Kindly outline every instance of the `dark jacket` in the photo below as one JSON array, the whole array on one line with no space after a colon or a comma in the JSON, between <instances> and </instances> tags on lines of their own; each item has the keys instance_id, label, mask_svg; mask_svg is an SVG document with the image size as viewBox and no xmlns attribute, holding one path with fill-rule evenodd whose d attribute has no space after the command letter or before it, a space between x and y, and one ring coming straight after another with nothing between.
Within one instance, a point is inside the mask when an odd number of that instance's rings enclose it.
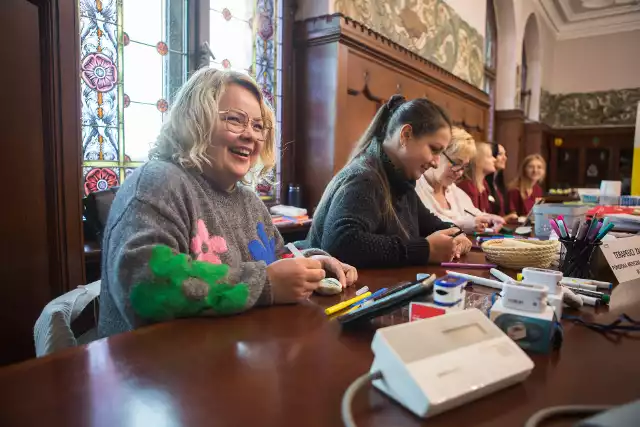
<instances>
[{"instance_id":1,"label":"dark jacket","mask_svg":"<svg viewBox=\"0 0 640 427\"><path fill-rule=\"evenodd\" d=\"M415 192L415 181L408 181L400 170L396 169L382 148L380 143L374 142L364 153L346 166L328 184L320 204L317 208L307 240L308 246L321 248L340 260L359 268L380 268L427 264L429 257L429 244L426 237L436 231L448 228L452 225L442 221L425 208ZM399 220L407 235L402 232L401 227L395 219L386 220L383 215L384 209L384 193L375 166L379 160L382 164L383 170L389 181L393 204Z\"/></svg>"}]
</instances>

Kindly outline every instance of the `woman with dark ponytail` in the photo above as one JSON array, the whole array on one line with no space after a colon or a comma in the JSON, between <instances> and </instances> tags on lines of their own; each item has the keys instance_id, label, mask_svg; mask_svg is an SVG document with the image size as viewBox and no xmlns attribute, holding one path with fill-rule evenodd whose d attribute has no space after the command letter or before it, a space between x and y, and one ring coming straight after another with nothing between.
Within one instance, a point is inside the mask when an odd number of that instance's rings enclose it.
<instances>
[{"instance_id":1,"label":"woman with dark ponytail","mask_svg":"<svg viewBox=\"0 0 640 427\"><path fill-rule=\"evenodd\" d=\"M470 250L471 244L464 235L451 237L457 230L441 220L426 209L415 192L416 181L427 170L438 166L440 154L451 141L451 123L445 111L424 97L408 101L402 96L394 95L377 113L355 148L349 161L327 186L314 216L314 220L307 240L310 246L321 248L357 268L394 267L448 261Z\"/></svg>"},{"instance_id":2,"label":"woman with dark ponytail","mask_svg":"<svg viewBox=\"0 0 640 427\"><path fill-rule=\"evenodd\" d=\"M486 176L486 180L489 188L489 201L490 213L497 215L504 216L505 212L506 187L504 179L504 170L506 166L507 157L505 148L501 144L493 143L491 145L492 154L495 159L495 172Z\"/></svg>"}]
</instances>

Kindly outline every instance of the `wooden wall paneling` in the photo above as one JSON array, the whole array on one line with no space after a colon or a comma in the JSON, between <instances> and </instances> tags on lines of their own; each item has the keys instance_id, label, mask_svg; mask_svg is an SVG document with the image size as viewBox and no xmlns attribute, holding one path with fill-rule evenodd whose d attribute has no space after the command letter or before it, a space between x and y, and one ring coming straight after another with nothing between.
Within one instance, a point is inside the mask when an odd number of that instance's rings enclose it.
<instances>
[{"instance_id":1,"label":"wooden wall paneling","mask_svg":"<svg viewBox=\"0 0 640 427\"><path fill-rule=\"evenodd\" d=\"M0 312L0 340L3 344L0 354L0 364L15 362L34 355L33 326L46 303L61 293L84 283L84 269L82 245L79 106L77 5L75 0L3 0L0 4L0 37L4 40L19 40L19 43L5 43L0 79L3 83L3 101L0 108L0 137L3 148L0 176L5 185L6 203L0 215L2 259L0 271L4 281L0 291L3 308Z\"/></svg>"},{"instance_id":2,"label":"wooden wall paneling","mask_svg":"<svg viewBox=\"0 0 640 427\"><path fill-rule=\"evenodd\" d=\"M547 142L549 152L549 156L547 174L547 180L546 178L548 188L555 188L557 183L558 161L558 150L554 148L553 135Z\"/></svg>"},{"instance_id":3,"label":"wooden wall paneling","mask_svg":"<svg viewBox=\"0 0 640 427\"><path fill-rule=\"evenodd\" d=\"M496 142L504 146L507 153L508 159L505 171L505 181L508 182L517 176L519 165L524 157L524 151L522 148L524 133L524 113L520 110L504 110L502 111L496 111L495 132L496 138Z\"/></svg>"},{"instance_id":4,"label":"wooden wall paneling","mask_svg":"<svg viewBox=\"0 0 640 427\"><path fill-rule=\"evenodd\" d=\"M610 149L609 164L609 169L610 173L609 180L620 180L621 176L619 168L620 156L620 147L615 146Z\"/></svg>"},{"instance_id":5,"label":"wooden wall paneling","mask_svg":"<svg viewBox=\"0 0 640 427\"><path fill-rule=\"evenodd\" d=\"M306 206L311 207L310 202L319 200L326 184L333 175L333 149L335 142L336 111L337 101L335 96L338 77L337 66L338 44L320 44L297 49L296 60L299 72L296 72L296 94L299 108L297 117L295 153L296 159L296 173L299 182L303 184L303 200Z\"/></svg>"},{"instance_id":6,"label":"wooden wall paneling","mask_svg":"<svg viewBox=\"0 0 640 427\"><path fill-rule=\"evenodd\" d=\"M295 0L283 0L283 28L282 33L283 37L282 44L282 73L278 78L281 84L282 94L282 107L281 152L281 173L279 182L280 198L281 202L287 203L288 188L288 184L297 182L295 163L295 127L296 119L295 102L296 96L294 83L295 79L295 60L293 46L293 34L294 20L296 4Z\"/></svg>"},{"instance_id":7,"label":"wooden wall paneling","mask_svg":"<svg viewBox=\"0 0 640 427\"><path fill-rule=\"evenodd\" d=\"M349 67L350 60L349 49L345 46L337 43L338 55L338 72L337 76L338 82L335 93L328 92L329 99L335 99L336 107L334 114L335 132L333 136L334 143L332 149L333 154L331 176L324 182L325 186L335 174L343 167L350 155L360 135L377 110L377 105L367 100L362 93L352 96L348 94L350 90L349 76L351 73ZM351 103L355 101L365 102L363 111L352 110ZM318 200L324 190L324 185L318 185ZM360 91L367 89L364 78L361 81Z\"/></svg>"},{"instance_id":8,"label":"wooden wall paneling","mask_svg":"<svg viewBox=\"0 0 640 427\"><path fill-rule=\"evenodd\" d=\"M455 121L466 124L480 134L485 132L484 125L489 98L485 93L373 31L346 17L337 14L309 19L296 24L296 100L298 107L296 111L300 116L296 121L296 168L304 170L299 179L306 195L305 206L313 211L329 179L345 164L356 140L361 136L379 106L395 93L401 93L409 99L425 95L433 101L451 111ZM311 155L318 150L323 150L319 156ZM326 164L317 166L318 158Z\"/></svg>"},{"instance_id":9,"label":"wooden wall paneling","mask_svg":"<svg viewBox=\"0 0 640 427\"><path fill-rule=\"evenodd\" d=\"M524 152L525 156L532 154L540 154L548 160L548 157L543 156L546 150L545 143L546 138L550 129L546 124L537 122L526 122L524 125Z\"/></svg>"},{"instance_id":10,"label":"wooden wall paneling","mask_svg":"<svg viewBox=\"0 0 640 427\"><path fill-rule=\"evenodd\" d=\"M577 182L579 187L584 187L585 185L586 165L586 150L582 148L579 152L578 178Z\"/></svg>"}]
</instances>

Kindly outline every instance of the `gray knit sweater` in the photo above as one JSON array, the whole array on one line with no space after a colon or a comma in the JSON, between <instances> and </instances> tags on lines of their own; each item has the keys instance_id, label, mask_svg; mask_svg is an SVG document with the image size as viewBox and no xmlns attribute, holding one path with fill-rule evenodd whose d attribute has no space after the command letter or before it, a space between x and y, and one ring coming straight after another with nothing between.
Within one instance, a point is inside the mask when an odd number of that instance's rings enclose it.
<instances>
[{"instance_id":1,"label":"gray knit sweater","mask_svg":"<svg viewBox=\"0 0 640 427\"><path fill-rule=\"evenodd\" d=\"M156 245L166 245L178 253L191 255L192 259L218 264L227 264L230 268L224 282L231 285L240 283L247 284L248 292L245 305L236 311L241 311L256 305L268 305L273 303L271 288L266 275L266 266L277 259L284 251L283 239L272 221L267 208L250 188L240 185L230 192L214 188L198 171L186 170L170 162L150 161L135 171L124 183L118 192L111 208L104 234L102 261L102 274L98 333L102 337L129 330L151 322L138 316L130 300L131 290L136 284L153 282L154 277L148 263ZM210 310L202 314L217 314Z\"/></svg>"},{"instance_id":2,"label":"gray knit sweater","mask_svg":"<svg viewBox=\"0 0 640 427\"><path fill-rule=\"evenodd\" d=\"M429 261L430 247L426 237L439 230L448 228L452 225L442 221L425 208L415 192L415 181L407 180L403 172L395 167L378 142L374 142L363 154L344 167L327 186L321 202L314 215L314 220L307 238L307 244L328 251L342 261L359 268L392 268L413 265L424 265ZM383 171L389 182L392 202L399 221L408 235L404 236L397 222L384 220L382 212L385 208L382 187L378 176L374 171L378 159L382 165Z\"/></svg>"}]
</instances>

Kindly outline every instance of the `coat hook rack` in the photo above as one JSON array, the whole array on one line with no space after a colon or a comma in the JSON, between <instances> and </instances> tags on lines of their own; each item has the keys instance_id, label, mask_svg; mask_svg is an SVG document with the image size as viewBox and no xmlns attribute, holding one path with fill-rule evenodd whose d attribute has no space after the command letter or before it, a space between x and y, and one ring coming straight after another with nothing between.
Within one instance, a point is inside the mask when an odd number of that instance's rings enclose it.
<instances>
[{"instance_id":1,"label":"coat hook rack","mask_svg":"<svg viewBox=\"0 0 640 427\"><path fill-rule=\"evenodd\" d=\"M362 90L358 91L354 89L347 89L348 94L353 96L357 96L361 94L368 100L373 102L380 106L386 102L385 99L376 96L371 93L368 86L369 80L369 74L366 70L363 76L364 80L364 86Z\"/></svg>"}]
</instances>

